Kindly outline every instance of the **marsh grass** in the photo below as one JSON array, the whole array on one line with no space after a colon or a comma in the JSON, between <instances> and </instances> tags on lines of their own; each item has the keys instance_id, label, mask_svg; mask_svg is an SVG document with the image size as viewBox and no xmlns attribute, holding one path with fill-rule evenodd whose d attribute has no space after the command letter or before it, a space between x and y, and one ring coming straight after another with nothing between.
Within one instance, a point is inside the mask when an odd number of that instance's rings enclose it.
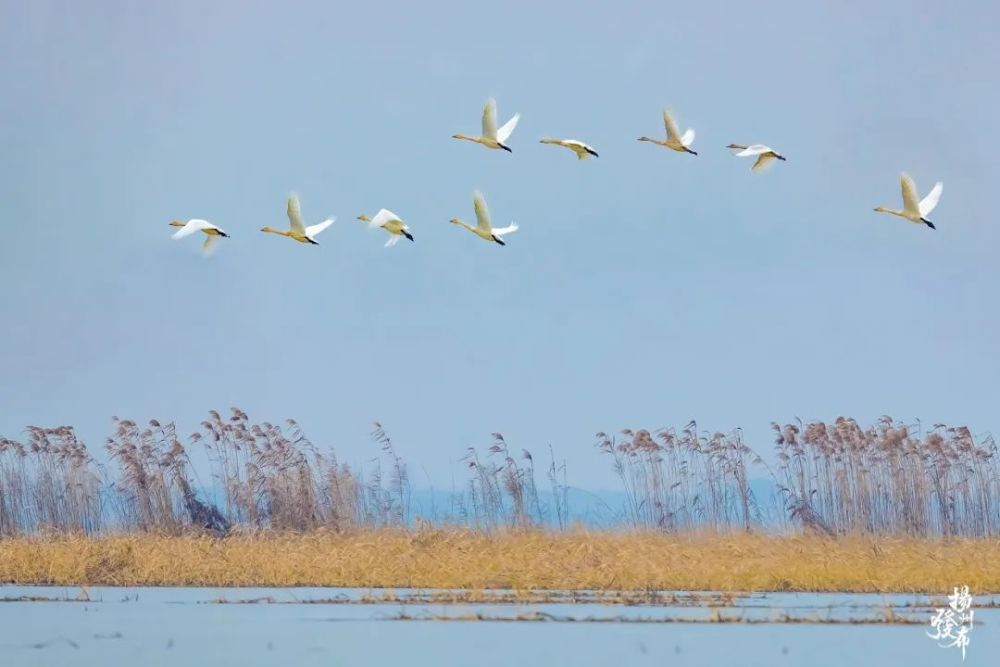
<instances>
[{"instance_id":1,"label":"marsh grass","mask_svg":"<svg viewBox=\"0 0 1000 667\"><path fill-rule=\"evenodd\" d=\"M863 533L956 536L996 536L1000 530L1000 467L995 440L988 436L977 442L968 427L949 428L939 424L925 434L918 426L902 425L885 416L873 427L861 428L854 420L841 417L832 424L821 423L774 425L778 465L772 473L786 497L790 517L804 526L829 534Z\"/></svg>"},{"instance_id":2,"label":"marsh grass","mask_svg":"<svg viewBox=\"0 0 1000 667\"><path fill-rule=\"evenodd\" d=\"M23 441L0 438L0 538L51 531L92 535L125 532L177 535L199 531L217 536L250 532L368 531L412 526L424 531L447 526L473 528L486 533L536 529L570 530L566 462L559 462L549 446L549 465L537 471L533 453L495 433L485 449L470 447L464 459L467 480L450 493L447 512L426 517L414 513L408 465L381 424L373 425L371 456L363 468L340 463L334 450L315 446L296 421L254 422L238 407L225 416L213 410L193 435L181 437L174 424L152 419L146 425L114 417L114 432L106 441L107 463L96 463L71 427L28 427ZM830 536L860 534L926 537L993 537L1000 534L1000 458L992 437L975 438L967 427L949 428L939 425L928 431L885 418L865 429L852 420L773 425L777 445L770 466L745 442L742 431L707 432L693 422L681 429L626 429L614 435L597 433L597 448L609 461L625 498L616 527L677 533L700 531L802 531ZM749 481L752 477L771 476L778 494L758 499ZM206 487L188 452L198 450L207 463ZM544 503L538 487L539 474L550 489Z\"/></svg>"},{"instance_id":3,"label":"marsh grass","mask_svg":"<svg viewBox=\"0 0 1000 667\"><path fill-rule=\"evenodd\" d=\"M150 534L98 537L55 535L0 539L0 581L24 584L144 586L328 586L366 588L469 589L600 591L823 591L926 593L938 595L961 581L979 594L1000 593L999 542L995 539L942 539L804 535L778 536L742 532L674 534L648 531L508 530L491 533L469 529L412 531L400 528L340 532L324 531L233 535L221 540L207 535L166 535Z\"/></svg>"}]
</instances>

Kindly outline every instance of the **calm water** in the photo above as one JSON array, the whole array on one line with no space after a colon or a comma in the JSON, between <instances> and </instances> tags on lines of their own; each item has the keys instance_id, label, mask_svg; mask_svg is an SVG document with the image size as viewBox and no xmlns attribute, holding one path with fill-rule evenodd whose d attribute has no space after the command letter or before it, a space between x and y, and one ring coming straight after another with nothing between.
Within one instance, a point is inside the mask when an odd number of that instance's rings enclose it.
<instances>
[{"instance_id":1,"label":"calm water","mask_svg":"<svg viewBox=\"0 0 1000 667\"><path fill-rule=\"evenodd\" d=\"M714 611L706 606L631 606L596 604L332 604L307 601L336 598L355 600L368 591L341 589L256 589L88 588L83 602L80 589L0 586L0 598L42 597L57 601L0 601L0 665L101 665L296 665L383 665L429 666L624 665L836 665L962 665L957 649L940 649L925 634L929 625L717 624L686 623L439 621L392 620L401 614L419 618L481 614L492 618L539 612L558 617L601 619L708 618ZM774 594L743 597L720 613L747 618L774 618L781 613L810 618L880 618L889 603L898 614L930 619L926 597L837 594ZM1000 609L978 609L965 665L1000 665ZM234 602L267 597L274 603L239 604Z\"/></svg>"}]
</instances>

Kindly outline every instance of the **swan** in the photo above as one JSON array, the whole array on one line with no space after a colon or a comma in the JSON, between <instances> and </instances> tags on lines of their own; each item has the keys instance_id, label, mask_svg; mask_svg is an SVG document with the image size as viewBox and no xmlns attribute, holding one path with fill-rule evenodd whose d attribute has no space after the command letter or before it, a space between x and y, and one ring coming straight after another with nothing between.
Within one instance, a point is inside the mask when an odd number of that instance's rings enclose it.
<instances>
[{"instance_id":1,"label":"swan","mask_svg":"<svg viewBox=\"0 0 1000 667\"><path fill-rule=\"evenodd\" d=\"M501 127L497 130L496 121L496 101L491 98L486 103L483 111L482 122L482 137L472 137L461 134L455 134L452 138L478 143L492 149L502 149L512 153L512 151L505 143L514 130L520 118L520 113L516 114Z\"/></svg>"},{"instance_id":2,"label":"swan","mask_svg":"<svg viewBox=\"0 0 1000 667\"><path fill-rule=\"evenodd\" d=\"M331 217L318 224L307 227L303 225L300 205L297 193L291 193L288 198L287 205L287 214L290 224L290 230L277 230L266 226L261 229L262 232L282 235L301 243L307 243L315 245L319 245L314 237L335 222L335 218Z\"/></svg>"},{"instance_id":3,"label":"swan","mask_svg":"<svg viewBox=\"0 0 1000 667\"><path fill-rule=\"evenodd\" d=\"M640 137L637 141L644 141L653 143L680 152L686 152L697 156L697 153L689 148L695 137L695 130L689 129L681 135L674 119L668 110L663 110L663 116L664 124L666 129L667 137L665 141L654 139L644 136Z\"/></svg>"},{"instance_id":4,"label":"swan","mask_svg":"<svg viewBox=\"0 0 1000 667\"><path fill-rule=\"evenodd\" d=\"M590 156L599 157L598 153L590 146L580 141L572 139L564 139L542 138L539 143L562 146L571 150L577 155L578 159L583 160Z\"/></svg>"},{"instance_id":5,"label":"swan","mask_svg":"<svg viewBox=\"0 0 1000 667\"><path fill-rule=\"evenodd\" d=\"M401 237L405 237L411 241L415 240L410 232L407 224L398 216L392 212L386 209L380 209L374 218L370 218L366 215L362 214L356 218L361 221L366 222L370 228L381 228L387 231L390 235L389 240L385 243L384 247L390 247L395 245L399 241Z\"/></svg>"},{"instance_id":6,"label":"swan","mask_svg":"<svg viewBox=\"0 0 1000 667\"><path fill-rule=\"evenodd\" d=\"M877 212L886 213L902 217L912 222L925 224L932 229L936 229L935 225L926 218L936 207L943 191L943 182L937 182L927 196L918 202L916 187L911 177L904 172L900 177L902 195L904 206L902 210L894 210L879 206L873 209Z\"/></svg>"},{"instance_id":7,"label":"swan","mask_svg":"<svg viewBox=\"0 0 1000 667\"><path fill-rule=\"evenodd\" d=\"M482 193L477 190L473 194L475 211L478 225L474 227L457 218L453 218L449 222L463 227L483 239L489 241L494 242L502 246L506 245L502 239L504 235L517 231L519 227L515 222L504 228L492 228L489 211Z\"/></svg>"},{"instance_id":8,"label":"swan","mask_svg":"<svg viewBox=\"0 0 1000 667\"><path fill-rule=\"evenodd\" d=\"M760 172L775 159L785 161L786 158L767 146L759 144L749 145L730 144L727 148L738 152L733 153L737 157L758 156L757 159L751 169L754 173Z\"/></svg>"},{"instance_id":9,"label":"swan","mask_svg":"<svg viewBox=\"0 0 1000 667\"><path fill-rule=\"evenodd\" d=\"M171 236L175 240L180 239L200 231L204 233L206 237L202 250L205 255L211 254L219 238L227 238L230 236L217 226L202 219L191 219L186 222L178 220L171 221L168 225L181 228Z\"/></svg>"}]
</instances>

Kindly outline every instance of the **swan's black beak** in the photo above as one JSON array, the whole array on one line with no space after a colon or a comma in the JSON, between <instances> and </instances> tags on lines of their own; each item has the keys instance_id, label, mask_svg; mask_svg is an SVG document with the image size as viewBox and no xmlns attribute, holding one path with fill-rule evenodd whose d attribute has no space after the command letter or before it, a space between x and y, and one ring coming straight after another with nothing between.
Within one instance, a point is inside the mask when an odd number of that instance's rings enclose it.
<instances>
[{"instance_id":1,"label":"swan's black beak","mask_svg":"<svg viewBox=\"0 0 1000 667\"><path fill-rule=\"evenodd\" d=\"M509 147L505 146L507 145L499 144L500 148L501 148L506 151L512 153L512 151Z\"/></svg>"},{"instance_id":2,"label":"swan's black beak","mask_svg":"<svg viewBox=\"0 0 1000 667\"><path fill-rule=\"evenodd\" d=\"M414 237L408 232L407 231L403 231L404 236L409 240L412 242L413 240L414 242Z\"/></svg>"},{"instance_id":3,"label":"swan's black beak","mask_svg":"<svg viewBox=\"0 0 1000 667\"><path fill-rule=\"evenodd\" d=\"M936 226L930 221L925 219L921 219L924 224L930 228L936 230Z\"/></svg>"},{"instance_id":4,"label":"swan's black beak","mask_svg":"<svg viewBox=\"0 0 1000 667\"><path fill-rule=\"evenodd\" d=\"M783 156L779 155L775 156L780 160L782 161L786 161L786 158Z\"/></svg>"}]
</instances>

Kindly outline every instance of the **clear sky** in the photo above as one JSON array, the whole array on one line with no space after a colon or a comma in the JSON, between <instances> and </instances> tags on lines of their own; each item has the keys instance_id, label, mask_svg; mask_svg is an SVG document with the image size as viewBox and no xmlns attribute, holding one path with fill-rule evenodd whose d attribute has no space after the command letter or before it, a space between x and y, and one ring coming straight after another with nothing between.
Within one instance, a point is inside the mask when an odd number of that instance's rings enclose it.
<instances>
[{"instance_id":1,"label":"clear sky","mask_svg":"<svg viewBox=\"0 0 1000 667\"><path fill-rule=\"evenodd\" d=\"M193 431L208 409L239 405L257 421L296 417L314 441L354 463L371 458L370 422L381 420L412 467L414 483L465 478L457 459L501 430L513 446L541 453L550 442L577 486L613 487L611 468L592 447L594 431L683 424L692 418L711 431L743 427L752 447L769 452L771 420L893 417L968 424L979 433L1000 428L999 225L993 210L1000 139L996 3L882 2L642 3L17 2L0 1L0 185L4 233L0 241L0 433L16 437L26 424L73 424L98 452L113 415L177 420L182 433ZM924 193L939 179L946 184L933 230L872 212L874 205L900 206L899 172L906 169ZM521 111L509 154L450 139L453 132L478 133L482 105L497 97L501 121ZM285 197L297 190L308 224L337 215L315 248L257 232L262 225L285 226ZM447 223L455 215L471 220L474 188L484 190L496 223L522 226L501 249ZM170 241L169 219L206 217L232 234L207 261L195 251L201 240ZM661 133L664 106L697 132L694 158L634 140ZM383 249L385 237L354 218L390 207L409 223L417 241ZM760 176L722 147L730 142L770 144L789 158ZM545 135L579 138L598 148L600 159L578 162L570 152L537 143Z\"/></svg>"}]
</instances>

